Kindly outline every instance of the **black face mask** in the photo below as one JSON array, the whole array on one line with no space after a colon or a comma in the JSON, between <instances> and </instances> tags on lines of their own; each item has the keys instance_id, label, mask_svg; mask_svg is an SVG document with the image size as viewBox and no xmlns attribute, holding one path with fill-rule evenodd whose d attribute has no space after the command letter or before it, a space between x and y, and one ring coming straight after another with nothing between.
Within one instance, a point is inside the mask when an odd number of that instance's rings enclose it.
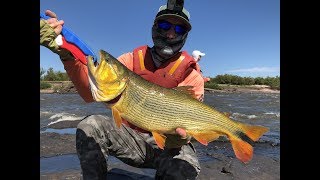
<instances>
[{"instance_id":1,"label":"black face mask","mask_svg":"<svg viewBox=\"0 0 320 180\"><path fill-rule=\"evenodd\" d=\"M161 58L162 60L159 61L165 61L176 55L182 48L184 45L188 35L188 33L186 33L182 35L178 35L173 39L168 39L166 35L166 30L160 29L156 26L158 25L156 23L152 28L152 37L154 44L155 49L158 54Z\"/></svg>"}]
</instances>

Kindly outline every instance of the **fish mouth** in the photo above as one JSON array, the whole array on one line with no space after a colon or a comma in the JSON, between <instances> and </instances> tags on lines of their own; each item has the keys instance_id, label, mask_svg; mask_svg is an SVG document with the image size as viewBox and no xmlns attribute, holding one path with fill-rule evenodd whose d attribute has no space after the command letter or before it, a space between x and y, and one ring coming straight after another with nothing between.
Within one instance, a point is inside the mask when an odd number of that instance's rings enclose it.
<instances>
[{"instance_id":1,"label":"fish mouth","mask_svg":"<svg viewBox=\"0 0 320 180\"><path fill-rule=\"evenodd\" d=\"M88 78L91 92L94 100L98 102L107 102L112 100L118 97L122 93L126 86L125 78L123 78L124 71L120 64L118 64L117 60L105 51L101 50L99 52L100 58L100 62L96 66L93 62L93 57L89 56L87 60L88 62L87 66L88 68Z\"/></svg>"}]
</instances>

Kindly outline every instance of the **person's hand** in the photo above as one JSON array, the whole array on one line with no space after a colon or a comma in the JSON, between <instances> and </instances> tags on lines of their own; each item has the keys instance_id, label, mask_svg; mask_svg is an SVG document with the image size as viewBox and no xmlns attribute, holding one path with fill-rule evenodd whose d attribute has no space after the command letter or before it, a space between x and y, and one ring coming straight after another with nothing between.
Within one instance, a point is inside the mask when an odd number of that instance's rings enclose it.
<instances>
[{"instance_id":1,"label":"person's hand","mask_svg":"<svg viewBox=\"0 0 320 180\"><path fill-rule=\"evenodd\" d=\"M167 139L166 137L165 146L167 148L179 148L184 145L190 142L191 138L192 137L187 135L185 130L181 128L177 128L176 130L176 134L166 134Z\"/></svg>"},{"instance_id":2,"label":"person's hand","mask_svg":"<svg viewBox=\"0 0 320 180\"><path fill-rule=\"evenodd\" d=\"M206 82L210 81L210 78L206 77L204 77L204 82Z\"/></svg>"},{"instance_id":3,"label":"person's hand","mask_svg":"<svg viewBox=\"0 0 320 180\"><path fill-rule=\"evenodd\" d=\"M46 10L45 14L50 17L52 17L46 20L49 26L54 30L55 34L59 35L61 33L63 24L64 24L64 21L63 20L59 20L57 19L57 15L53 12L49 10Z\"/></svg>"},{"instance_id":4,"label":"person's hand","mask_svg":"<svg viewBox=\"0 0 320 180\"><path fill-rule=\"evenodd\" d=\"M62 60L65 59L73 59L71 53L65 49L59 48L59 47L55 40L56 39L59 34L60 36L62 29L63 24L64 26L64 22L63 20L59 20L57 19L57 15L53 12L49 10L46 10L45 14L52 18L46 19L48 20L40 19L40 45L44 46L51 50L53 52L59 55Z\"/></svg>"}]
</instances>

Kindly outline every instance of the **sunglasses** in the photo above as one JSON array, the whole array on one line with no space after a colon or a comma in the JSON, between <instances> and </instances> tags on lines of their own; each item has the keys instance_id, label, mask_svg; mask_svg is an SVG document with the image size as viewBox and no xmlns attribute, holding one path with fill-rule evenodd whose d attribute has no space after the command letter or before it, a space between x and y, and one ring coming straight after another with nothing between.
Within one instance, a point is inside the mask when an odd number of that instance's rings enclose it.
<instances>
[{"instance_id":1,"label":"sunglasses","mask_svg":"<svg viewBox=\"0 0 320 180\"><path fill-rule=\"evenodd\" d=\"M174 25L167 21L161 20L162 21L158 21L158 28L162 29L163 30L168 31L173 25L176 33L177 34L182 35L186 33L187 31L187 30L184 26L180 25Z\"/></svg>"}]
</instances>

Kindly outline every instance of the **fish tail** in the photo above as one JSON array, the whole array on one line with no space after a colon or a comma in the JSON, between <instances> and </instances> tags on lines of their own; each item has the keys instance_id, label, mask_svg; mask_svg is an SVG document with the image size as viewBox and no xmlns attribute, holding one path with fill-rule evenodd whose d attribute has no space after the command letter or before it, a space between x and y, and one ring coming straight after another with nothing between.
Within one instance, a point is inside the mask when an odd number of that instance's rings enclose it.
<instances>
[{"instance_id":1,"label":"fish tail","mask_svg":"<svg viewBox=\"0 0 320 180\"><path fill-rule=\"evenodd\" d=\"M234 151L237 158L242 161L242 162L247 163L252 159L253 153L253 149L252 144L260 138L264 133L268 131L268 128L260 126L254 126L242 124L240 125L243 131L236 131L234 135L232 135L229 138L231 142Z\"/></svg>"},{"instance_id":2,"label":"fish tail","mask_svg":"<svg viewBox=\"0 0 320 180\"><path fill-rule=\"evenodd\" d=\"M251 139L254 141L256 141L265 133L269 130L268 128L261 126L259 126L251 125L242 124L240 125L242 129L243 129L245 134Z\"/></svg>"}]
</instances>

